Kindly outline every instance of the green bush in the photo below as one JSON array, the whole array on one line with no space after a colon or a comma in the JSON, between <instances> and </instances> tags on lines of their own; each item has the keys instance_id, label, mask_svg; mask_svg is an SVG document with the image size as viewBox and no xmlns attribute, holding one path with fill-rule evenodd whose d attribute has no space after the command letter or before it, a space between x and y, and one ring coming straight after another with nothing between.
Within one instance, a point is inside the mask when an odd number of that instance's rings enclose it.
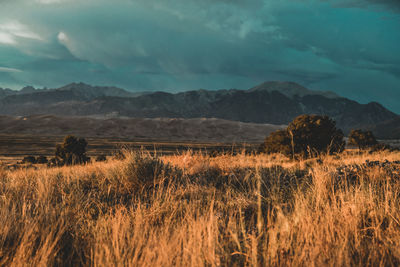
<instances>
[{"instance_id":1,"label":"green bush","mask_svg":"<svg viewBox=\"0 0 400 267\"><path fill-rule=\"evenodd\" d=\"M295 156L306 157L315 156L316 154L325 153L331 154L343 151L345 145L343 132L339 129L336 128L336 123L327 116L315 115L300 115L291 122L285 130L280 130L273 133L265 139L264 146L264 152L269 153L282 153L289 156Z\"/></svg>"},{"instance_id":2,"label":"green bush","mask_svg":"<svg viewBox=\"0 0 400 267\"><path fill-rule=\"evenodd\" d=\"M362 149L372 148L378 145L378 143L375 137L371 131L365 131L358 129L356 130L352 130L349 135L348 145L359 147L357 148Z\"/></svg>"}]
</instances>

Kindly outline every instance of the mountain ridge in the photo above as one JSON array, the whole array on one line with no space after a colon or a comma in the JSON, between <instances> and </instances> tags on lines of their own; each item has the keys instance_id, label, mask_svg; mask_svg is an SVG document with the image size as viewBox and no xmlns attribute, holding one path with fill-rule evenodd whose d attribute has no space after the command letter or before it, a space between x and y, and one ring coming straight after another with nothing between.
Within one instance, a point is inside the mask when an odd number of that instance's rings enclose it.
<instances>
[{"instance_id":1,"label":"mountain ridge","mask_svg":"<svg viewBox=\"0 0 400 267\"><path fill-rule=\"evenodd\" d=\"M132 97L133 97L148 93L149 92L130 92L124 89L112 86L94 86L80 82L81 83L71 83L58 88L50 88L37 89L32 86L25 86L20 90L16 90L6 89L0 88L0 99L2 96L23 95L27 95L41 93L68 92L69 92L84 99L89 99L91 100L99 97L106 96Z\"/></svg>"},{"instance_id":2,"label":"mountain ridge","mask_svg":"<svg viewBox=\"0 0 400 267\"><path fill-rule=\"evenodd\" d=\"M248 90L249 92L254 91L266 90L270 92L275 91L277 91L287 96L292 98L296 96L302 97L308 95L321 95L328 98L340 98L340 96L333 92L329 91L321 91L311 90L304 87L294 82L269 81L258 85Z\"/></svg>"},{"instance_id":3,"label":"mountain ridge","mask_svg":"<svg viewBox=\"0 0 400 267\"><path fill-rule=\"evenodd\" d=\"M376 102L364 104L339 96L331 92L310 90L298 84L291 82L266 82L246 90L234 89L208 90L204 89L173 93L159 91L144 93L132 93L116 87L109 87L93 86L82 83L74 83L55 89L37 89L27 88L21 93L0 97L0 114L16 116L22 116L38 114L51 114L59 116L96 116L150 118L164 117L169 118L213 118L250 123L263 123L279 125L287 124L295 117L302 114L315 114L328 115L336 121L338 126L346 133L355 128L370 129L379 124L386 121L396 120L399 116Z\"/></svg>"}]
</instances>

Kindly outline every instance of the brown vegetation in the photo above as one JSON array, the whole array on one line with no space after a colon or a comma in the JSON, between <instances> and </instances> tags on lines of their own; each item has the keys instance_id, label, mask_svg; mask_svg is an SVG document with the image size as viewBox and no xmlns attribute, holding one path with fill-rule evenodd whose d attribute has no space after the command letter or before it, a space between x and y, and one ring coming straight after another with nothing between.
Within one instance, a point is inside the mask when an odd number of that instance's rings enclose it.
<instances>
[{"instance_id":1,"label":"brown vegetation","mask_svg":"<svg viewBox=\"0 0 400 267\"><path fill-rule=\"evenodd\" d=\"M344 136L342 131L336 128L336 122L331 119L327 116L315 115L309 115L305 114L297 117L288 125L287 129L281 130L271 133L260 147L261 152L270 153L282 153L294 157L300 157L307 158L311 156L315 156L322 153L326 153L330 154L342 152L345 146Z\"/></svg>"},{"instance_id":2,"label":"brown vegetation","mask_svg":"<svg viewBox=\"0 0 400 267\"><path fill-rule=\"evenodd\" d=\"M350 133L348 143L349 145L358 147L360 149L365 149L370 148L378 144L378 143L375 137L371 131L364 131L360 129L353 129Z\"/></svg>"},{"instance_id":3,"label":"brown vegetation","mask_svg":"<svg viewBox=\"0 0 400 267\"><path fill-rule=\"evenodd\" d=\"M293 161L279 154L265 155L218 155L214 157L189 152L178 155L154 158L144 153L125 152L124 160L109 159L105 161L84 165L9 171L0 169L0 265L16 265L155 266L218 266L259 266L324 266L379 265L388 266L400 264L400 197L399 152L390 152L345 154L298 161ZM386 160L385 164L369 163Z\"/></svg>"}]
</instances>

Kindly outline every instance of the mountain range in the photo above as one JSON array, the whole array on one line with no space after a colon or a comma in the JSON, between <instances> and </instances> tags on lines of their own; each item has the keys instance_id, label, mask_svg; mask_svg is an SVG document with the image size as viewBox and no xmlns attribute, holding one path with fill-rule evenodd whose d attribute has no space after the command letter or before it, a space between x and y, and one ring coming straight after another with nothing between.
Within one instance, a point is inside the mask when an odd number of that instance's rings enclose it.
<instances>
[{"instance_id":1,"label":"mountain range","mask_svg":"<svg viewBox=\"0 0 400 267\"><path fill-rule=\"evenodd\" d=\"M337 122L337 126L347 133L352 129L357 128L374 130L380 138L400 138L400 117L376 102L361 104L328 91L314 91L292 82L266 82L246 90L231 89L215 90L198 90L175 93L157 92L132 93L120 88L93 86L82 83L73 83L60 88L50 89L36 89L32 87L26 87L19 91L15 91L8 89L0 89L0 115L23 116L46 114L65 116L119 117L152 118L213 118L250 123L255 123L281 125L288 124L292 119L301 114L317 114L328 115Z\"/></svg>"}]
</instances>

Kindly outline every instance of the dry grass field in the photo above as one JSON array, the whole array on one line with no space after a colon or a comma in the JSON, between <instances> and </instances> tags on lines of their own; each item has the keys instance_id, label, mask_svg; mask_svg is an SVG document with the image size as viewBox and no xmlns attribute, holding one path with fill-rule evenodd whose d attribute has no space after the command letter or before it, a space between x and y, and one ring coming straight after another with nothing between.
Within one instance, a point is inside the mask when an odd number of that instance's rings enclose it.
<instances>
[{"instance_id":1,"label":"dry grass field","mask_svg":"<svg viewBox=\"0 0 400 267\"><path fill-rule=\"evenodd\" d=\"M280 155L222 155L215 157L189 151L180 154L155 157L143 152L125 151L125 159L120 160L109 158L107 162L93 163L83 166L11 170L0 169L0 265L23 266L238 266L398 266L400 262L400 152L391 152L342 154L341 156L324 156L317 159L294 161Z\"/></svg>"}]
</instances>

